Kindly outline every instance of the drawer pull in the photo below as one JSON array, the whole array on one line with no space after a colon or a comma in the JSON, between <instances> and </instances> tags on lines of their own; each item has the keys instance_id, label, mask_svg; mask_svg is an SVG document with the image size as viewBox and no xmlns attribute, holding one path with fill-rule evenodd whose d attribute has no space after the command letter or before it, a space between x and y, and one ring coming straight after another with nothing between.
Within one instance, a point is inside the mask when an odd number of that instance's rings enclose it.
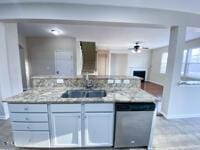
<instances>
[{"instance_id":1,"label":"drawer pull","mask_svg":"<svg viewBox=\"0 0 200 150\"><path fill-rule=\"evenodd\" d=\"M27 125L27 129L30 129L29 125L28 127Z\"/></svg>"},{"instance_id":2,"label":"drawer pull","mask_svg":"<svg viewBox=\"0 0 200 150\"><path fill-rule=\"evenodd\" d=\"M28 121L30 119L26 117L25 120Z\"/></svg>"},{"instance_id":3,"label":"drawer pull","mask_svg":"<svg viewBox=\"0 0 200 150\"><path fill-rule=\"evenodd\" d=\"M28 107L27 107L23 109L26 111L28 111Z\"/></svg>"}]
</instances>

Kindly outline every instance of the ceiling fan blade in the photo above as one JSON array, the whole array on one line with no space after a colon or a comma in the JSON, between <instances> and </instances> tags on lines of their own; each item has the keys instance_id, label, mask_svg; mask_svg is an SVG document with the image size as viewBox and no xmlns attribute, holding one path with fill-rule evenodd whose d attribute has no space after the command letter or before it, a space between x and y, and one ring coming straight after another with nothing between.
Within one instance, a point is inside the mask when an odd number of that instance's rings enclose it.
<instances>
[{"instance_id":1,"label":"ceiling fan blade","mask_svg":"<svg viewBox=\"0 0 200 150\"><path fill-rule=\"evenodd\" d=\"M146 47L141 47L142 49L146 50L150 49Z\"/></svg>"}]
</instances>

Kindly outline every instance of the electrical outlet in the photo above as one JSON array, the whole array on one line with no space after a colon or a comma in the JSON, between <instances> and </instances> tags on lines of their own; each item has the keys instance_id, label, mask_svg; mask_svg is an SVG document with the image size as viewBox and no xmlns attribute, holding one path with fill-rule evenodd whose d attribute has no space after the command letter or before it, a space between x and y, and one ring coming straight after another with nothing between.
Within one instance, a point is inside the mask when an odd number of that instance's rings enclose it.
<instances>
[{"instance_id":1,"label":"electrical outlet","mask_svg":"<svg viewBox=\"0 0 200 150\"><path fill-rule=\"evenodd\" d=\"M129 84L130 82L130 80L123 80L124 85L125 84Z\"/></svg>"},{"instance_id":2,"label":"electrical outlet","mask_svg":"<svg viewBox=\"0 0 200 150\"><path fill-rule=\"evenodd\" d=\"M114 80L110 80L110 78L107 83L109 84L113 84L114 82Z\"/></svg>"},{"instance_id":3,"label":"electrical outlet","mask_svg":"<svg viewBox=\"0 0 200 150\"><path fill-rule=\"evenodd\" d=\"M121 80L115 80L116 85L117 84L120 84L121 82Z\"/></svg>"},{"instance_id":4,"label":"electrical outlet","mask_svg":"<svg viewBox=\"0 0 200 150\"><path fill-rule=\"evenodd\" d=\"M59 84L63 84L64 82L64 80L62 79L57 79L56 83L57 82Z\"/></svg>"}]
</instances>

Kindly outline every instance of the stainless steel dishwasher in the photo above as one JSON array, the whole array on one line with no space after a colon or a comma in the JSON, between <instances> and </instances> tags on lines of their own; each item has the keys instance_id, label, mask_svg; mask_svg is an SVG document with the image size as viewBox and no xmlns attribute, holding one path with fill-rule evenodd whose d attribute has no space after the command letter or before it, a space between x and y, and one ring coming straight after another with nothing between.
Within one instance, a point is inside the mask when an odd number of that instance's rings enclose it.
<instances>
[{"instance_id":1,"label":"stainless steel dishwasher","mask_svg":"<svg viewBox=\"0 0 200 150\"><path fill-rule=\"evenodd\" d=\"M115 112L116 110L115 119L115 138L114 147L117 148L125 148L144 147L149 147L149 143L150 139L152 125L153 115L154 117L155 104L153 103L116 103L115 106Z\"/></svg>"}]
</instances>

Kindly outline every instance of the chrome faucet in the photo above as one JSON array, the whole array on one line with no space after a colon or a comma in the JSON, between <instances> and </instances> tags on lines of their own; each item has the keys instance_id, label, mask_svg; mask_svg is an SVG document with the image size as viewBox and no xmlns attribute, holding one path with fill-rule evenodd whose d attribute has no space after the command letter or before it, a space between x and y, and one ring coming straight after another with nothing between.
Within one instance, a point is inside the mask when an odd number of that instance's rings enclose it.
<instances>
[{"instance_id":1,"label":"chrome faucet","mask_svg":"<svg viewBox=\"0 0 200 150\"><path fill-rule=\"evenodd\" d=\"M91 81L89 78L89 77L88 73L86 73L85 80L85 88L88 89L93 87L92 79Z\"/></svg>"}]
</instances>

